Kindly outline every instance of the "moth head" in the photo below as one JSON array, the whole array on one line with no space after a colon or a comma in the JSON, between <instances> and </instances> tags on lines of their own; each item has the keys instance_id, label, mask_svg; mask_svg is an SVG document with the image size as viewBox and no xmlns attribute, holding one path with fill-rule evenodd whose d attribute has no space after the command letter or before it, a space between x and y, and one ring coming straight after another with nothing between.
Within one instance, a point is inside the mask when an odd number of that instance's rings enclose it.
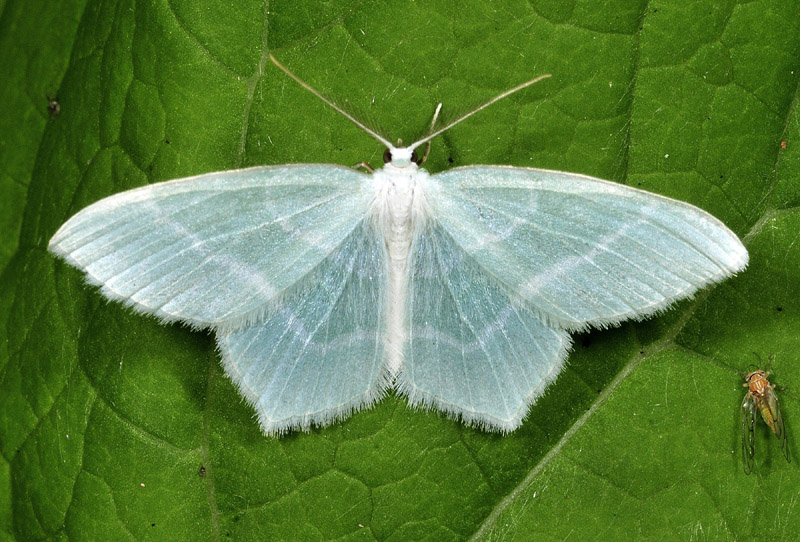
<instances>
[{"instance_id":1,"label":"moth head","mask_svg":"<svg viewBox=\"0 0 800 542\"><path fill-rule=\"evenodd\" d=\"M412 163L415 165L420 165L420 160L415 150L409 147L401 147L397 148L392 146L386 149L383 155L383 161L387 164L391 164L396 167L409 167Z\"/></svg>"}]
</instances>

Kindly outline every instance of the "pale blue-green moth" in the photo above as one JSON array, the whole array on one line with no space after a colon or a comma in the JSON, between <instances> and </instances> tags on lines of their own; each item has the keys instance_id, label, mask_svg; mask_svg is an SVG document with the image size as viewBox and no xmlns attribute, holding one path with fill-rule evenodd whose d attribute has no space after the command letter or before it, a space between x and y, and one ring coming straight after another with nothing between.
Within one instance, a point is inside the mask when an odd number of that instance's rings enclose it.
<instances>
[{"instance_id":1,"label":"pale blue-green moth","mask_svg":"<svg viewBox=\"0 0 800 542\"><path fill-rule=\"evenodd\" d=\"M412 404L437 409L467 424L494 431L509 432L519 427L529 408L560 372L571 343L570 332L646 317L745 268L749 255L737 236L713 216L689 204L611 182L572 173L506 166L467 166L432 175L420 168L414 150L482 108L541 79L534 79L503 94L408 146L394 145L309 87L273 59L276 65L387 147L385 167L370 174L330 164L298 164L224 171L145 186L107 197L72 216L51 239L49 249L77 268L109 298L164 321L214 330L226 372L255 410L266 435L331 423L379 400L387 390L395 389Z\"/></svg>"}]
</instances>

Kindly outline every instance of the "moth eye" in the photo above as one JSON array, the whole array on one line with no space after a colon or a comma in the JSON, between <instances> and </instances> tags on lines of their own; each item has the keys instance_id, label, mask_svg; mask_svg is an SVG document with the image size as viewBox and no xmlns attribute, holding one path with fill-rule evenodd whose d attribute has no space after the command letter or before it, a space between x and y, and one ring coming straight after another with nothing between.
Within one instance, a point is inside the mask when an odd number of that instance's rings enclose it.
<instances>
[{"instance_id":1,"label":"moth eye","mask_svg":"<svg viewBox=\"0 0 800 542\"><path fill-rule=\"evenodd\" d=\"M421 160L420 160L416 151L415 149L413 152L412 150L411 161L413 162L417 164L417 165L421 165Z\"/></svg>"},{"instance_id":2,"label":"moth eye","mask_svg":"<svg viewBox=\"0 0 800 542\"><path fill-rule=\"evenodd\" d=\"M384 163L390 163L392 159L391 151L387 148L384 152L383 155L383 159Z\"/></svg>"}]
</instances>

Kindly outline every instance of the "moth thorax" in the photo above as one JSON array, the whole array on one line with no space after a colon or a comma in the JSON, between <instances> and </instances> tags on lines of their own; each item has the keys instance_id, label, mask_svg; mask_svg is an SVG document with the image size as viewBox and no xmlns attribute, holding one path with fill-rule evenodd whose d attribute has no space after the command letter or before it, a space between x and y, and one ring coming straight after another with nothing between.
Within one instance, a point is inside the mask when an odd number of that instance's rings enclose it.
<instances>
[{"instance_id":1,"label":"moth thorax","mask_svg":"<svg viewBox=\"0 0 800 542\"><path fill-rule=\"evenodd\" d=\"M411 242L413 235L425 221L428 215L428 207L424 189L424 180L429 177L427 172L417 168L415 164L411 167L396 167L388 163L384 168L374 173L376 188L375 199L373 203L373 213L384 235L388 245L394 245L401 252L392 255L400 256Z\"/></svg>"}]
</instances>

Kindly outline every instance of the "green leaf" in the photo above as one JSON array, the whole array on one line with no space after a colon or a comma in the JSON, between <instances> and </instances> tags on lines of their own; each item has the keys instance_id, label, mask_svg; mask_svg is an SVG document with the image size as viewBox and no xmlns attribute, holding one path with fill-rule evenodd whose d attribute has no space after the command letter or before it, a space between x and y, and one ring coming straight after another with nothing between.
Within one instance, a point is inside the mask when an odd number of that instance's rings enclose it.
<instances>
[{"instance_id":1,"label":"green leaf","mask_svg":"<svg viewBox=\"0 0 800 542\"><path fill-rule=\"evenodd\" d=\"M784 0L679 2L444 1L360 3L262 2L57 2L0 0L0 330L0 539L380 539L737 539L792 540L800 530L800 472L781 456L778 441L759 424L754 475L743 474L739 444L740 371L774 353L772 379L788 388L779 392L792 450L798 450L800 369L800 112L800 4ZM83 285L81 274L46 253L47 240L69 216L102 197L151 182L248 165L297 162L380 163L382 148L267 62L269 52L328 95L407 142L426 127L437 102L453 114L546 71L554 77L493 106L434 141L429 171L476 163L543 167L596 175L690 202L715 214L743 238L752 257L747 271L647 322L577 336L567 369L535 406L521 429L508 436L481 433L392 397L329 428L267 439L219 365L211 336L133 314ZM58 100L60 113L48 112L48 100Z\"/></svg>"}]
</instances>

